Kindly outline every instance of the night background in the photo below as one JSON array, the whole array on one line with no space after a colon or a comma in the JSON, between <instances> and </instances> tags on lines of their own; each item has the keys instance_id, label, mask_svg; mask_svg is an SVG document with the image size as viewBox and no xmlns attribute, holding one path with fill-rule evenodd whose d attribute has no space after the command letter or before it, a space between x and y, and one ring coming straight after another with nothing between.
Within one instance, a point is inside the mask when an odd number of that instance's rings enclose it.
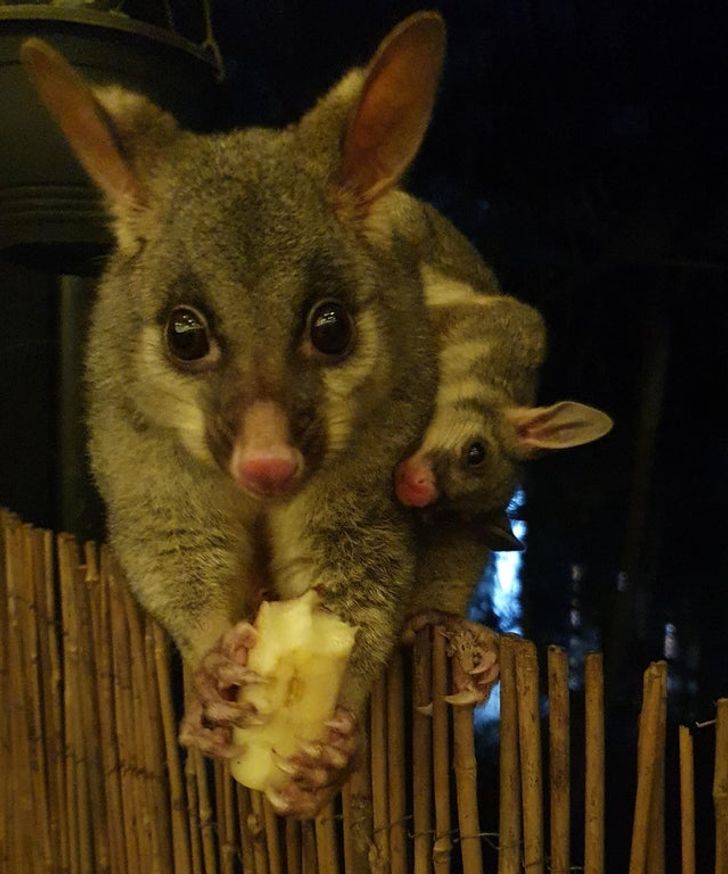
<instances>
[{"instance_id":1,"label":"night background","mask_svg":"<svg viewBox=\"0 0 728 874\"><path fill-rule=\"evenodd\" d=\"M625 871L632 814L636 727L643 672L650 660L669 657L668 805L677 808L677 724L711 719L714 699L728 695L728 565L724 543L726 530L728 326L728 108L728 11L723 4L501 0L429 3L443 12L449 30L448 58L432 126L406 185L453 220L490 262L506 291L540 308L549 327L550 351L538 396L543 404L572 398L606 410L616 422L613 432L598 443L537 461L527 469L523 504L514 513L527 527L520 610L509 625L493 598L493 572L481 589L475 612L496 628L516 627L539 644L560 643L579 661L588 649L604 649L607 675L607 869ZM0 320L0 503L36 525L99 538L104 528L99 505L86 484L80 427L82 399L78 377L91 279L58 280L72 262L87 276L99 268L97 250L54 264L52 251L22 245L0 251L3 314ZM228 75L199 113L197 127L220 130L246 124L285 125L295 120L348 66L366 61L388 29L423 4L374 0L339 3L215 0L212 19ZM712 852L710 797L713 737L708 727L695 736L700 819L699 851ZM204 36L197 3L171 3L178 33L200 43ZM494 796L492 748L483 736L481 776L484 797ZM122 4L127 13L165 27L165 17L140 0ZM579 761L580 698L573 697L573 761ZM0 142L19 136L12 114L4 111ZM667 830L668 860L679 856L678 829Z\"/></svg>"}]
</instances>

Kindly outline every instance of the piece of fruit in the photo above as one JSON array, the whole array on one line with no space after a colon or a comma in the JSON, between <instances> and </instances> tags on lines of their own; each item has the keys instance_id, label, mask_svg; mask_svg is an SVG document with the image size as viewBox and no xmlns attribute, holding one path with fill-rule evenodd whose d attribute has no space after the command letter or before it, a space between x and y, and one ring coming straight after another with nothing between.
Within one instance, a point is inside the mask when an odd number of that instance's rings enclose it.
<instances>
[{"instance_id":1,"label":"piece of fruit","mask_svg":"<svg viewBox=\"0 0 728 874\"><path fill-rule=\"evenodd\" d=\"M259 637L248 654L247 666L263 678L265 682L241 687L240 699L254 704L261 717L267 721L262 725L234 729L233 742L243 748L242 754L231 761L230 772L237 781L248 787L264 791L281 785L289 778L276 763L294 754L303 742L319 740L325 732L324 724L334 713L341 683L357 630L320 606L320 599L312 590L298 598L277 602L263 602L255 622Z\"/></svg>"}]
</instances>

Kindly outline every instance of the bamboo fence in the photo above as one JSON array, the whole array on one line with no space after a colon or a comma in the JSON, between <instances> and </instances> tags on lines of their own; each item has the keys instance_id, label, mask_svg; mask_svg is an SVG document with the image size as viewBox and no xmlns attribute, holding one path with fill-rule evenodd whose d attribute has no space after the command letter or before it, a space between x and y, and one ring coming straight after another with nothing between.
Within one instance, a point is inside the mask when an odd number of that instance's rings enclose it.
<instances>
[{"instance_id":1,"label":"bamboo fence","mask_svg":"<svg viewBox=\"0 0 728 874\"><path fill-rule=\"evenodd\" d=\"M282 820L262 796L231 781L224 764L181 749L176 741L184 678L164 632L137 608L106 549L32 528L3 512L0 535L0 874L357 874L361 872L499 874L582 871L605 874L604 697L601 655L589 654L585 667L584 846L576 847L572 838L569 666L564 650L549 647L547 668L549 712L542 739L538 657L532 643L509 635L501 638L500 790L497 828L487 833L479 808L472 707L448 705L449 665L445 636L437 629L421 630L412 649L398 653L373 693L369 716L370 751L340 795L313 821ZM657 661L645 671L629 874L665 873L665 827L667 665ZM715 820L715 874L728 874L728 698L717 701L712 809ZM695 874L696 843L693 735L685 726L679 732L681 874ZM709 816L709 799L699 799L698 810ZM543 807L545 782L549 786L548 807Z\"/></svg>"}]
</instances>

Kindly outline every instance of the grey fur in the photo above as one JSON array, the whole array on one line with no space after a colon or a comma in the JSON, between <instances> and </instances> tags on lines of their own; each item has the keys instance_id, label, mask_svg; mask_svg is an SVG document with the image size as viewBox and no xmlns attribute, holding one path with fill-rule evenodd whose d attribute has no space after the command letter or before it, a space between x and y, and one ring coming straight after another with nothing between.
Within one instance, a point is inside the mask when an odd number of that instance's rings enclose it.
<instances>
[{"instance_id":1,"label":"grey fur","mask_svg":"<svg viewBox=\"0 0 728 874\"><path fill-rule=\"evenodd\" d=\"M257 579L253 521L278 510L261 506L240 492L220 468L191 456L167 421L167 403L148 368L172 369L162 354L149 365L140 366L140 330L158 328L159 313L171 286L189 274L214 317L218 339L224 347L224 366L213 374L189 377L190 393L182 386L182 403L197 403L207 420L226 415L221 399L234 398L241 404L255 392L255 367L274 387L294 420L299 411L320 416L321 378L293 354L304 301L310 294L305 270L316 254L345 273L352 301L371 310L377 319L382 359L389 363L355 397L355 423L348 444L322 461L294 501L307 503L297 535L307 542L310 585L322 584L325 601L334 611L361 628L351 680L365 689L392 647L400 623L399 606L410 586L413 572L411 524L392 496L391 469L422 429L429 414L434 386L433 348L414 262L404 246L376 252L365 240L336 221L325 197L325 177L312 174L313 160L303 160L295 132L244 131L221 137L185 137L166 157L157 200L158 230L132 258L117 253L102 281L93 319L88 359L91 441L93 467L109 507L111 539L139 598L171 632L184 654L194 663L233 621L249 615L250 581L278 589L278 580ZM353 690L352 703L358 706L363 692Z\"/></svg>"},{"instance_id":2,"label":"grey fur","mask_svg":"<svg viewBox=\"0 0 728 874\"><path fill-rule=\"evenodd\" d=\"M539 370L546 353L546 334L542 316L533 308L500 292L475 249L465 252L459 240L458 261L429 259L429 267L470 287L472 295L459 301L438 304L436 295L428 309L437 337L439 353L439 385L434 414L418 450L435 471L441 496L436 508L416 511L418 552L416 588L408 611L410 616L430 609L463 615L475 584L482 574L491 548L493 526L507 525L504 512L518 482L521 460L512 447L513 430L502 415L507 408L533 405ZM462 453L475 440L485 445L485 460L476 470L467 467ZM447 226L441 226L446 243L429 251L447 251Z\"/></svg>"}]
</instances>

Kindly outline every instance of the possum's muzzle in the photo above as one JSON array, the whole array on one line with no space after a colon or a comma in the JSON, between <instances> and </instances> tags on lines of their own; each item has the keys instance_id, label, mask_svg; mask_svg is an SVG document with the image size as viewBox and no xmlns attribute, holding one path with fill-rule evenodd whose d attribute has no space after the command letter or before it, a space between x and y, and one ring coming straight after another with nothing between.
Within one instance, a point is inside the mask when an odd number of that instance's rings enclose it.
<instances>
[{"instance_id":1,"label":"possum's muzzle","mask_svg":"<svg viewBox=\"0 0 728 874\"><path fill-rule=\"evenodd\" d=\"M397 467L395 473L395 491L400 502L406 506L420 508L429 506L437 501L439 497L439 493L434 473L431 466L413 457L400 463Z\"/></svg>"},{"instance_id":2,"label":"possum's muzzle","mask_svg":"<svg viewBox=\"0 0 728 874\"><path fill-rule=\"evenodd\" d=\"M232 449L229 466L229 473L240 488L254 496L266 498L291 496L297 491L302 479L305 465L302 453L291 443L288 417L282 406L272 400L257 400L245 410L239 432Z\"/></svg>"}]
</instances>

